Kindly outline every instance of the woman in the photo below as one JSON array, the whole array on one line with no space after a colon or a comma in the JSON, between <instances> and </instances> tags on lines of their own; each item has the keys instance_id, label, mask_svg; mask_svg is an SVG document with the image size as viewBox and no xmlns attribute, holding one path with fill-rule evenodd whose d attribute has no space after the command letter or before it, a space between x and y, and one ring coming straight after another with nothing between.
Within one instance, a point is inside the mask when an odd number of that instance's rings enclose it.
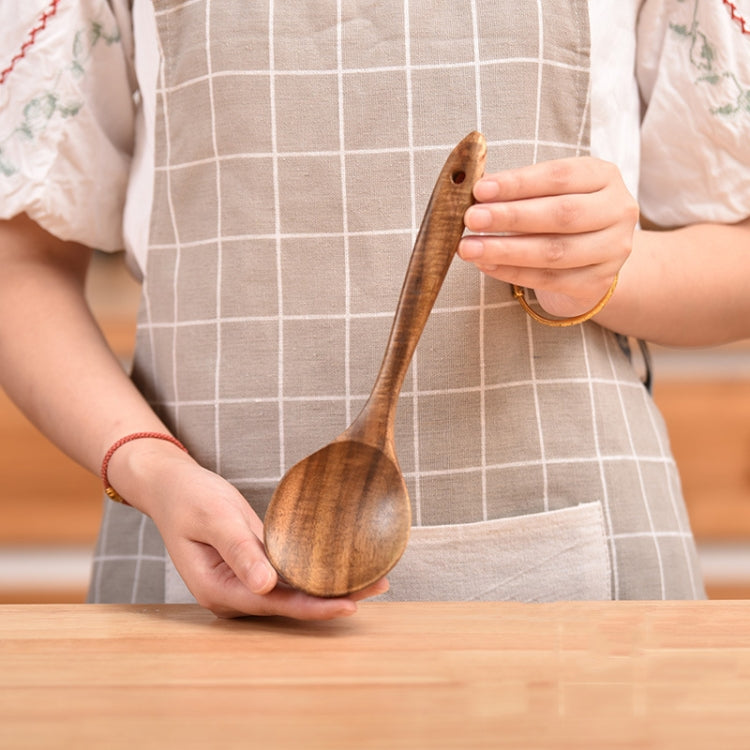
<instances>
[{"instance_id":1,"label":"woman","mask_svg":"<svg viewBox=\"0 0 750 750\"><path fill-rule=\"evenodd\" d=\"M384 593L385 580L348 599L318 600L285 587L263 554L261 517L283 470L339 433L363 403L378 365L406 263L432 183L449 149L470 130L482 130L489 141L488 171L464 220L469 231L428 324L400 399L397 446L411 495L414 526L407 552L389 576L392 599L692 598L704 596L693 543L664 426L638 374L629 338L682 346L716 343L750 336L748 234L748 110L741 105L750 77L747 35L723 3L705 0L433 4L390 2L372 4L209 1L174 2L51 2L20 21L4 17L6 58L0 136L3 151L0 340L2 385L37 425L84 467L103 472L110 495L129 505L107 502L90 589L92 601L197 601L222 616L271 613L317 619L352 614L359 598ZM82 298L89 248L125 249L144 290L132 380L125 375L100 337ZM509 285L535 290L530 309L542 318L570 318L597 310L582 326L546 325L528 317ZM640 229L642 216L668 231Z\"/></svg>"}]
</instances>

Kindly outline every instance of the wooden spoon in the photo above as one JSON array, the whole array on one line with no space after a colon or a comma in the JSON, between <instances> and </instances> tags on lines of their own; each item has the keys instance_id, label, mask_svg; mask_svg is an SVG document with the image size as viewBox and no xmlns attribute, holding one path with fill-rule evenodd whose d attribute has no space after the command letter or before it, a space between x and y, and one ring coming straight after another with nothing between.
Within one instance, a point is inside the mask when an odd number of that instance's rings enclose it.
<instances>
[{"instance_id":1,"label":"wooden spoon","mask_svg":"<svg viewBox=\"0 0 750 750\"><path fill-rule=\"evenodd\" d=\"M279 573L290 585L313 595L328 597L341 596L363 589L383 577L398 562L407 544L411 520L410 501L394 447L394 422L400 390L415 349L463 233L463 215L472 202L472 187L484 170L486 147L484 136L475 131L462 140L450 154L438 178L417 237L400 296L384 358L369 399L353 423L331 443L294 465L284 476L275 491L265 517L265 544L268 558Z\"/></svg>"}]
</instances>

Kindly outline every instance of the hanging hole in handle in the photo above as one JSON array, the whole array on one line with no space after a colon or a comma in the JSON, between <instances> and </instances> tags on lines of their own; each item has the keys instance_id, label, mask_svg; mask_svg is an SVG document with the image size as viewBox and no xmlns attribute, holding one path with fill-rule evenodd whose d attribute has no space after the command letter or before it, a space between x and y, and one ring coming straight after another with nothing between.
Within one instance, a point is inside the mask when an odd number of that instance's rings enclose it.
<instances>
[{"instance_id":1,"label":"hanging hole in handle","mask_svg":"<svg viewBox=\"0 0 750 750\"><path fill-rule=\"evenodd\" d=\"M455 172L451 176L451 180L454 184L459 185L463 183L466 177L466 173L464 171L460 170Z\"/></svg>"}]
</instances>

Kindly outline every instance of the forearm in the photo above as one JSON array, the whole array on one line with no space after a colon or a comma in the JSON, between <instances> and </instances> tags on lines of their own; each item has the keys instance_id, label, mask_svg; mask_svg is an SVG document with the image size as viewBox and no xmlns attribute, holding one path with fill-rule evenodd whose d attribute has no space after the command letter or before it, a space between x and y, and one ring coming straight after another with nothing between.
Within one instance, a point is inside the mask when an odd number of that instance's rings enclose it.
<instances>
[{"instance_id":1,"label":"forearm","mask_svg":"<svg viewBox=\"0 0 750 750\"><path fill-rule=\"evenodd\" d=\"M617 290L610 303L596 318L597 322L617 332L669 346L709 346L750 337L750 219L736 225L698 224L676 230L660 231L639 230L635 234L632 253L621 270Z\"/></svg>"},{"instance_id":2,"label":"forearm","mask_svg":"<svg viewBox=\"0 0 750 750\"><path fill-rule=\"evenodd\" d=\"M90 251L84 247L58 242L23 217L9 222L0 222L0 264L0 384L34 424L51 440L80 464L97 473L108 446L126 433L145 430L165 430L164 426L136 389L109 348L86 303L83 288Z\"/></svg>"}]
</instances>

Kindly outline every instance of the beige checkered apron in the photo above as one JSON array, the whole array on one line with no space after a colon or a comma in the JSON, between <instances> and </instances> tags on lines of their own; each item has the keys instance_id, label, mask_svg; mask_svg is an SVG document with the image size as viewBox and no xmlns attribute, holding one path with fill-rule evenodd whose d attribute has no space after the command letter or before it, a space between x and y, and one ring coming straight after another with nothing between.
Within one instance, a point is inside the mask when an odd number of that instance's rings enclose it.
<instances>
[{"instance_id":1,"label":"beige checkered apron","mask_svg":"<svg viewBox=\"0 0 750 750\"><path fill-rule=\"evenodd\" d=\"M152 404L200 462L233 482L261 516L285 469L343 431L364 403L379 366L411 248L433 183L448 152L467 132L479 128L489 140L488 170L588 153L588 21L586 0L386 0L377 3L348 0L202 0L180 3L155 1L162 60L158 93L155 194L134 378ZM661 418L617 337L593 323L567 329L540 327L524 314L504 284L482 277L470 264L453 263L404 384L398 411L397 448L412 500L414 525L408 550L390 576L392 599L521 599L694 598L704 595L677 474ZM107 503L90 594L94 601L180 601L189 597L151 521L133 509Z\"/></svg>"}]
</instances>

